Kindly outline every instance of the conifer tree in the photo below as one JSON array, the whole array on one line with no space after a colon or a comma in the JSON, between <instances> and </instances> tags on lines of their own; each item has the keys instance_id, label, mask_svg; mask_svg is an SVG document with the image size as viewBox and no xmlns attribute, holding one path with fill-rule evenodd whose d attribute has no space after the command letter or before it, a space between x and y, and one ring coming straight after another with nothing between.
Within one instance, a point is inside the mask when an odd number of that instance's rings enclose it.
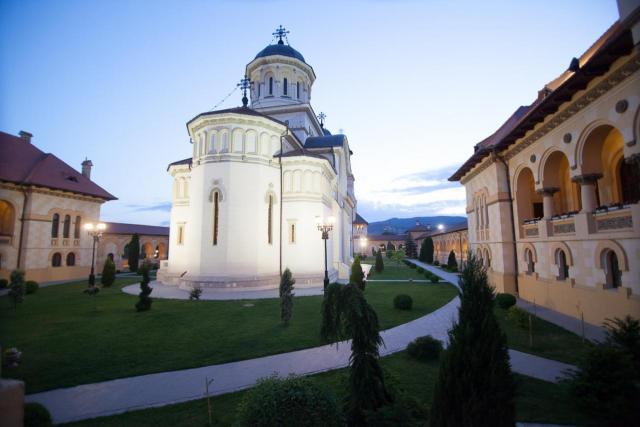
<instances>
[{"instance_id":1,"label":"conifer tree","mask_svg":"<svg viewBox=\"0 0 640 427\"><path fill-rule=\"evenodd\" d=\"M486 272L479 261L471 255L460 276L461 298L458 321L449 332L449 346L444 354L435 388L431 411L430 427L455 426L480 426L513 427L515 415L514 398L515 386L510 367L506 338L500 329L493 312L494 291L488 285Z\"/></svg>"},{"instance_id":2,"label":"conifer tree","mask_svg":"<svg viewBox=\"0 0 640 427\"><path fill-rule=\"evenodd\" d=\"M379 273L383 271L384 271L384 262L382 256L381 250L379 250L376 255L375 267L375 271Z\"/></svg>"},{"instance_id":3,"label":"conifer tree","mask_svg":"<svg viewBox=\"0 0 640 427\"><path fill-rule=\"evenodd\" d=\"M353 263L351 268L350 283L356 285L361 291L365 291L365 277L364 272L361 265L360 258L356 257Z\"/></svg>"},{"instance_id":4,"label":"conifer tree","mask_svg":"<svg viewBox=\"0 0 640 427\"><path fill-rule=\"evenodd\" d=\"M103 269L101 277L101 284L105 287L110 287L114 283L116 276L116 268L115 264L111 258L107 256Z\"/></svg>"},{"instance_id":5,"label":"conifer tree","mask_svg":"<svg viewBox=\"0 0 640 427\"><path fill-rule=\"evenodd\" d=\"M405 242L405 251L406 257L413 259L417 258L417 247L415 241L412 239L410 234L408 234L406 239Z\"/></svg>"},{"instance_id":6,"label":"conifer tree","mask_svg":"<svg viewBox=\"0 0 640 427\"><path fill-rule=\"evenodd\" d=\"M135 305L136 311L146 311L151 308L152 300L150 296L152 289L149 285L150 281L149 273L150 269L150 265L148 262L144 262L138 270L142 276L142 280L140 286L141 291L139 295L139 300Z\"/></svg>"},{"instance_id":7,"label":"conifer tree","mask_svg":"<svg viewBox=\"0 0 640 427\"><path fill-rule=\"evenodd\" d=\"M293 301L294 296L293 292L295 281L289 268L286 268L281 277L279 290L281 311L281 319L284 324L287 325L292 315Z\"/></svg>"},{"instance_id":8,"label":"conifer tree","mask_svg":"<svg viewBox=\"0 0 640 427\"><path fill-rule=\"evenodd\" d=\"M17 308L18 303L22 303L25 290L25 284L24 275L25 273L21 270L15 270L11 272L10 277L9 291L8 293L14 304L14 309Z\"/></svg>"},{"instance_id":9,"label":"conifer tree","mask_svg":"<svg viewBox=\"0 0 640 427\"><path fill-rule=\"evenodd\" d=\"M453 250L451 250L448 257L447 266L451 269L457 269L458 267L456 258L455 253Z\"/></svg>"},{"instance_id":10,"label":"conifer tree","mask_svg":"<svg viewBox=\"0 0 640 427\"><path fill-rule=\"evenodd\" d=\"M424 240L423 245L425 248L425 253L423 262L430 264L434 263L433 262L433 256L434 250L433 239L430 237L426 237Z\"/></svg>"},{"instance_id":11,"label":"conifer tree","mask_svg":"<svg viewBox=\"0 0 640 427\"><path fill-rule=\"evenodd\" d=\"M134 233L128 246L128 263L130 271L137 272L139 264L140 250L139 234Z\"/></svg>"}]
</instances>

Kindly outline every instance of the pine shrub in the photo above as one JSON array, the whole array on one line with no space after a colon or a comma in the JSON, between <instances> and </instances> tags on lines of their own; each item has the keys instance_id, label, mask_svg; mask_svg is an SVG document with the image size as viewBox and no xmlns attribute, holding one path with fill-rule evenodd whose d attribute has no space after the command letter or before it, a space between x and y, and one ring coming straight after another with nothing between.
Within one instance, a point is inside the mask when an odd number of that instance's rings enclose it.
<instances>
[{"instance_id":1,"label":"pine shrub","mask_svg":"<svg viewBox=\"0 0 640 427\"><path fill-rule=\"evenodd\" d=\"M49 427L53 426L52 419L48 410L42 405L38 403L33 402L24 404L24 427Z\"/></svg>"},{"instance_id":2,"label":"pine shrub","mask_svg":"<svg viewBox=\"0 0 640 427\"><path fill-rule=\"evenodd\" d=\"M426 237L423 241L420 252L420 260L429 264L433 263L433 253L434 249L432 237Z\"/></svg>"},{"instance_id":3,"label":"pine shrub","mask_svg":"<svg viewBox=\"0 0 640 427\"><path fill-rule=\"evenodd\" d=\"M193 286L190 291L189 294L189 300L199 300L201 295L203 291L201 287L199 286Z\"/></svg>"},{"instance_id":4,"label":"pine shrub","mask_svg":"<svg viewBox=\"0 0 640 427\"><path fill-rule=\"evenodd\" d=\"M6 279L0 279L0 289L6 289L8 287L9 283L10 282Z\"/></svg>"},{"instance_id":5,"label":"pine shrub","mask_svg":"<svg viewBox=\"0 0 640 427\"><path fill-rule=\"evenodd\" d=\"M29 280L31 281L25 281L25 294L30 295L28 294L33 294L38 291L39 287L39 286L38 282Z\"/></svg>"},{"instance_id":6,"label":"pine shrub","mask_svg":"<svg viewBox=\"0 0 640 427\"><path fill-rule=\"evenodd\" d=\"M140 286L141 291L139 295L139 299L135 306L135 307L138 312L150 310L152 304L152 300L150 296L152 289L149 285L150 281L149 273L150 269L150 265L146 262L144 262L137 271L142 275L142 280Z\"/></svg>"},{"instance_id":7,"label":"pine shrub","mask_svg":"<svg viewBox=\"0 0 640 427\"><path fill-rule=\"evenodd\" d=\"M495 299L498 306L502 309L506 310L515 305L516 303L516 299L514 295L506 293L500 293L498 294L497 294Z\"/></svg>"},{"instance_id":8,"label":"pine shrub","mask_svg":"<svg viewBox=\"0 0 640 427\"><path fill-rule=\"evenodd\" d=\"M403 294L398 294L400 295L396 295L393 301L394 308L401 310L411 310L412 308L413 303L412 299L409 295Z\"/></svg>"},{"instance_id":9,"label":"pine shrub","mask_svg":"<svg viewBox=\"0 0 640 427\"><path fill-rule=\"evenodd\" d=\"M110 287L114 283L116 276L116 268L115 264L111 258L107 257L106 261L105 261L101 277L101 284L105 287Z\"/></svg>"},{"instance_id":10,"label":"pine shrub","mask_svg":"<svg viewBox=\"0 0 640 427\"><path fill-rule=\"evenodd\" d=\"M350 283L356 285L360 290L364 291L366 283L365 280L365 276L361 264L360 258L356 257L353 264L351 268Z\"/></svg>"},{"instance_id":11,"label":"pine shrub","mask_svg":"<svg viewBox=\"0 0 640 427\"><path fill-rule=\"evenodd\" d=\"M457 262L455 252L452 250L451 250L448 257L447 263L447 267L450 269L454 269L454 267L457 271Z\"/></svg>"},{"instance_id":12,"label":"pine shrub","mask_svg":"<svg viewBox=\"0 0 640 427\"><path fill-rule=\"evenodd\" d=\"M384 262L382 256L381 251L378 251L376 255L375 267L375 271L379 273L384 271Z\"/></svg>"},{"instance_id":13,"label":"pine shrub","mask_svg":"<svg viewBox=\"0 0 640 427\"><path fill-rule=\"evenodd\" d=\"M440 264L438 260L436 260L432 263L436 266L439 266Z\"/></svg>"},{"instance_id":14,"label":"pine shrub","mask_svg":"<svg viewBox=\"0 0 640 427\"><path fill-rule=\"evenodd\" d=\"M423 268L418 266L416 269L417 272L419 273L423 273L426 271Z\"/></svg>"},{"instance_id":15,"label":"pine shrub","mask_svg":"<svg viewBox=\"0 0 640 427\"><path fill-rule=\"evenodd\" d=\"M438 283L440 281L440 277L432 273L430 279L431 283Z\"/></svg>"},{"instance_id":16,"label":"pine shrub","mask_svg":"<svg viewBox=\"0 0 640 427\"><path fill-rule=\"evenodd\" d=\"M415 359L425 361L438 359L443 349L443 345L442 342L430 336L424 336L414 339L407 347L407 352L409 356Z\"/></svg>"},{"instance_id":17,"label":"pine shrub","mask_svg":"<svg viewBox=\"0 0 640 427\"><path fill-rule=\"evenodd\" d=\"M24 277L24 272L20 270L15 270L11 272L10 278L9 293L8 293L14 304L14 308L17 308L17 304L22 302L23 300L25 290Z\"/></svg>"},{"instance_id":18,"label":"pine shrub","mask_svg":"<svg viewBox=\"0 0 640 427\"><path fill-rule=\"evenodd\" d=\"M290 270L286 268L281 277L279 289L281 318L282 322L287 326L292 316L293 300L294 295L293 292L295 281Z\"/></svg>"},{"instance_id":19,"label":"pine shrub","mask_svg":"<svg viewBox=\"0 0 640 427\"><path fill-rule=\"evenodd\" d=\"M137 272L139 266L140 250L140 245L139 236L136 232L132 237L128 245L128 260L129 270L133 272Z\"/></svg>"},{"instance_id":20,"label":"pine shrub","mask_svg":"<svg viewBox=\"0 0 640 427\"><path fill-rule=\"evenodd\" d=\"M619 348L629 354L634 363L636 372L640 375L640 321L628 315L622 319L617 318L605 320L604 325L606 336L606 343L614 347Z\"/></svg>"},{"instance_id":21,"label":"pine shrub","mask_svg":"<svg viewBox=\"0 0 640 427\"><path fill-rule=\"evenodd\" d=\"M493 312L494 292L488 284L486 273L481 264L474 256L470 257L460 277L460 303L458 320L449 332L449 346L443 355L435 388L430 415L430 423L431 427L450 426L471 426L478 425L500 427L513 427L515 423L515 383L510 369L508 349L505 335L501 330Z\"/></svg>"}]
</instances>

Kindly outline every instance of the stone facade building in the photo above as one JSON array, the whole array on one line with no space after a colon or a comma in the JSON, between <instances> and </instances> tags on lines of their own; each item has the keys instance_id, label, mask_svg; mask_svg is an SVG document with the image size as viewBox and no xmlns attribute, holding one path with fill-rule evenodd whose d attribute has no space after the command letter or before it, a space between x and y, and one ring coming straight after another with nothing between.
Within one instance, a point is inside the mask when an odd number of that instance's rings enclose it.
<instances>
[{"instance_id":1,"label":"stone facade building","mask_svg":"<svg viewBox=\"0 0 640 427\"><path fill-rule=\"evenodd\" d=\"M25 271L27 279L41 282L84 278L88 276L92 257L92 239L83 228L83 224L98 221L102 203L116 198L90 180L91 162L87 160L82 165L81 174L51 153L44 153L31 143L32 134L22 131L18 137L0 131L0 278L7 278L15 268Z\"/></svg>"},{"instance_id":2,"label":"stone facade building","mask_svg":"<svg viewBox=\"0 0 640 427\"><path fill-rule=\"evenodd\" d=\"M544 87L531 105L519 107L496 132L475 146L475 152L449 180L463 183L466 190L470 248L486 265L491 283L501 292L513 293L528 301L598 324L606 318L630 314L640 318L640 147L640 9L621 1L621 18L580 57L572 60L568 69Z\"/></svg>"},{"instance_id":3,"label":"stone facade building","mask_svg":"<svg viewBox=\"0 0 640 427\"><path fill-rule=\"evenodd\" d=\"M97 252L97 267L99 272L107 258L111 257L115 263L117 270L123 271L128 269L128 246L134 234L138 233L140 244L140 259L149 261L153 263L159 264L161 260L166 260L168 256L169 238L169 227L155 226L109 222L106 222L106 228L100 241Z\"/></svg>"},{"instance_id":4,"label":"stone facade building","mask_svg":"<svg viewBox=\"0 0 640 427\"><path fill-rule=\"evenodd\" d=\"M467 259L468 249L468 233L467 222L449 226L441 230L430 231L421 235L416 238L416 243L419 251L423 242L426 237L432 237L434 248L434 261L438 261L441 264L446 264L450 253L453 249L458 264L458 268L462 268Z\"/></svg>"}]
</instances>

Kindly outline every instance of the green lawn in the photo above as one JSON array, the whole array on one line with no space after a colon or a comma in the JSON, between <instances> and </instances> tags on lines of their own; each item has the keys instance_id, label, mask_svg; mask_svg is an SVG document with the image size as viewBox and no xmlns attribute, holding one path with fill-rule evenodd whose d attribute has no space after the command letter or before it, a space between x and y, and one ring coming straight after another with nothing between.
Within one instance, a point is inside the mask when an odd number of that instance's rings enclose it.
<instances>
[{"instance_id":1,"label":"green lawn","mask_svg":"<svg viewBox=\"0 0 640 427\"><path fill-rule=\"evenodd\" d=\"M121 293L120 287L135 282L136 278L119 279L112 288L102 290L95 299L84 294L85 283L59 285L40 289L36 294L26 296L25 301L14 310L7 296L0 298L0 343L3 348L16 347L23 352L22 365L14 370L3 369L3 376L24 379L28 393L143 374L209 365L279 353L321 345L319 334L321 296L295 298L292 321L289 327L284 327L279 320L279 301L275 299L244 301L183 301L155 299L151 311L138 314L133 308L138 297ZM437 309L452 299L457 292L450 284L368 283L365 295L376 311L383 329L405 323ZM413 311L394 310L392 303L393 297L400 293L410 294L414 301Z\"/></svg>"},{"instance_id":2,"label":"green lawn","mask_svg":"<svg viewBox=\"0 0 640 427\"><path fill-rule=\"evenodd\" d=\"M384 263L385 267L383 271L379 273L375 271L375 258L369 258L364 262L372 265L368 278L368 279L379 280L402 280L413 279L426 280L425 273L417 273L417 268L410 268L402 262L398 263L383 256Z\"/></svg>"},{"instance_id":3,"label":"green lawn","mask_svg":"<svg viewBox=\"0 0 640 427\"><path fill-rule=\"evenodd\" d=\"M529 331L518 326L514 322L507 318L507 311L495 306L494 311L501 328L507 336L508 346L513 349L572 364L576 364L579 359L584 356L590 346L588 341L583 343L581 338L573 333L560 327L539 318L534 318L532 323L533 337L533 346L529 346Z\"/></svg>"},{"instance_id":4,"label":"green lawn","mask_svg":"<svg viewBox=\"0 0 640 427\"><path fill-rule=\"evenodd\" d=\"M517 420L527 422L566 424L584 424L584 420L571 405L565 386L516 375L518 389L516 401ZM109 417L104 417L71 424L68 426L81 427L108 427L133 425L155 427L183 425L207 425L207 407L205 399L157 408L141 410ZM433 388L437 377L439 366L438 362L424 363L411 360L404 351L382 359L383 368L392 376L397 387L429 406L433 396ZM243 397L244 391L211 398L215 425L228 426L233 424L238 404ZM316 380L330 386L340 396L344 396L346 389L347 368L313 376Z\"/></svg>"}]
</instances>

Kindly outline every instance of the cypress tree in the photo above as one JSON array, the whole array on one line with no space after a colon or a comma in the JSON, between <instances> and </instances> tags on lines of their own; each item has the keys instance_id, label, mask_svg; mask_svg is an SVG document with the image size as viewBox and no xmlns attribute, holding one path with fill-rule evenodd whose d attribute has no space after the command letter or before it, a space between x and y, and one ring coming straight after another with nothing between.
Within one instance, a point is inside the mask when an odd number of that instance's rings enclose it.
<instances>
[{"instance_id":1,"label":"cypress tree","mask_svg":"<svg viewBox=\"0 0 640 427\"><path fill-rule=\"evenodd\" d=\"M458 267L456 258L455 253L452 249L448 257L447 266L451 269L457 269Z\"/></svg>"},{"instance_id":2,"label":"cypress tree","mask_svg":"<svg viewBox=\"0 0 640 427\"><path fill-rule=\"evenodd\" d=\"M281 311L281 319L284 324L287 325L292 315L293 299L293 292L295 281L289 268L286 268L281 277L279 290Z\"/></svg>"},{"instance_id":3,"label":"cypress tree","mask_svg":"<svg viewBox=\"0 0 640 427\"><path fill-rule=\"evenodd\" d=\"M110 259L112 258L107 257L103 269L101 277L101 284L105 287L110 287L114 283L116 275L116 268L115 263Z\"/></svg>"},{"instance_id":4,"label":"cypress tree","mask_svg":"<svg viewBox=\"0 0 640 427\"><path fill-rule=\"evenodd\" d=\"M405 242L405 249L406 257L414 259L415 258L417 258L417 249L415 241L411 238L410 234L408 234L406 239Z\"/></svg>"},{"instance_id":5,"label":"cypress tree","mask_svg":"<svg viewBox=\"0 0 640 427\"><path fill-rule=\"evenodd\" d=\"M150 269L150 264L145 261L139 269L139 271L142 276L142 280L140 286L141 291L139 295L139 300L135 305L136 311L146 311L151 308L152 300L150 296L152 289L149 285L150 281L149 273Z\"/></svg>"},{"instance_id":6,"label":"cypress tree","mask_svg":"<svg viewBox=\"0 0 640 427\"><path fill-rule=\"evenodd\" d=\"M418 257L419 261L426 262L426 237L422 242L420 248Z\"/></svg>"},{"instance_id":7,"label":"cypress tree","mask_svg":"<svg viewBox=\"0 0 640 427\"><path fill-rule=\"evenodd\" d=\"M493 312L494 291L488 285L486 272L479 261L471 255L462 272L460 279L460 304L458 321L449 332L449 346L444 354L435 388L431 411L430 426L434 427L451 426L491 426L499 427L514 426L515 411L514 402L515 386L510 367L505 335L500 329Z\"/></svg>"},{"instance_id":8,"label":"cypress tree","mask_svg":"<svg viewBox=\"0 0 640 427\"><path fill-rule=\"evenodd\" d=\"M130 242L128 245L128 263L130 271L137 272L139 264L140 248L139 236L136 232L132 237Z\"/></svg>"},{"instance_id":9,"label":"cypress tree","mask_svg":"<svg viewBox=\"0 0 640 427\"><path fill-rule=\"evenodd\" d=\"M426 237L423 243L425 247L425 257L424 262L431 264L433 263L433 258L434 248L433 241L431 237Z\"/></svg>"},{"instance_id":10,"label":"cypress tree","mask_svg":"<svg viewBox=\"0 0 640 427\"><path fill-rule=\"evenodd\" d=\"M25 290L25 282L24 277L25 273L21 270L15 270L10 273L9 295L13 301L14 305L14 309L17 308L18 303L22 303Z\"/></svg>"},{"instance_id":11,"label":"cypress tree","mask_svg":"<svg viewBox=\"0 0 640 427\"><path fill-rule=\"evenodd\" d=\"M384 269L384 262L382 256L381 250L379 250L376 255L375 267L375 271L379 273L383 271Z\"/></svg>"},{"instance_id":12,"label":"cypress tree","mask_svg":"<svg viewBox=\"0 0 640 427\"><path fill-rule=\"evenodd\" d=\"M356 285L361 291L365 291L365 276L361 265L360 258L356 257L353 264L351 268L350 283Z\"/></svg>"}]
</instances>

